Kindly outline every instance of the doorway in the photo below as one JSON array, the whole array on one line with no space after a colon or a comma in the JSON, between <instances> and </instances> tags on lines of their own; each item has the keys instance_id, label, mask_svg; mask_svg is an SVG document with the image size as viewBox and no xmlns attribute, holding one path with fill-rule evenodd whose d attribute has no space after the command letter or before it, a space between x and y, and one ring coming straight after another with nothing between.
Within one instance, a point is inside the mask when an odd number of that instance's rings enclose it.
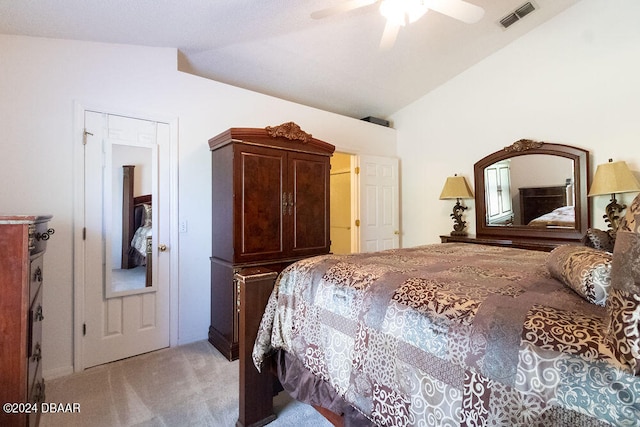
<instances>
[{"instance_id":1,"label":"doorway","mask_svg":"<svg viewBox=\"0 0 640 427\"><path fill-rule=\"evenodd\" d=\"M82 153L78 152L76 163L82 175L76 212L81 212L77 219L82 230L82 238L75 241L76 249L74 276L76 283L74 297L76 318L75 325L74 365L76 371L170 346L172 330L177 329L172 311L172 296L177 252L170 226L174 204L172 176L175 171L172 145L178 141L170 123L82 109L77 114L82 127Z\"/></svg>"},{"instance_id":2,"label":"doorway","mask_svg":"<svg viewBox=\"0 0 640 427\"><path fill-rule=\"evenodd\" d=\"M331 252L335 254L348 254L354 252L352 245L352 227L355 225L352 216L352 181L353 169L352 164L354 156L344 153L334 153L331 159L330 188L330 196L331 200L330 209L330 226Z\"/></svg>"},{"instance_id":3,"label":"doorway","mask_svg":"<svg viewBox=\"0 0 640 427\"><path fill-rule=\"evenodd\" d=\"M399 206L399 180L398 159L389 157L358 155L336 152L331 159L330 191L331 203L331 253L342 254L364 252L370 252L400 247Z\"/></svg>"}]
</instances>

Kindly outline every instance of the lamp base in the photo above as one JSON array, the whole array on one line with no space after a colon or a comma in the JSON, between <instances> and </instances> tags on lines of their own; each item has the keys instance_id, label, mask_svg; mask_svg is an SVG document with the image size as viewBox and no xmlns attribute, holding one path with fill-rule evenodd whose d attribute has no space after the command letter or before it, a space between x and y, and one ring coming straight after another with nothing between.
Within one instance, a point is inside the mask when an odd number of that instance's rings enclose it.
<instances>
[{"instance_id":1,"label":"lamp base","mask_svg":"<svg viewBox=\"0 0 640 427\"><path fill-rule=\"evenodd\" d=\"M609 228L608 233L611 237L615 238L619 226L620 218L619 214L623 213L621 212L628 206L618 204L614 194L612 194L610 202L605 208L605 214L603 217Z\"/></svg>"},{"instance_id":2,"label":"lamp base","mask_svg":"<svg viewBox=\"0 0 640 427\"><path fill-rule=\"evenodd\" d=\"M454 229L451 233L452 236L466 236L467 232L465 231L466 225L466 221L462 221L462 213L468 208L460 204L460 199L457 199L457 201L453 208L453 212L449 216L454 219Z\"/></svg>"}]
</instances>

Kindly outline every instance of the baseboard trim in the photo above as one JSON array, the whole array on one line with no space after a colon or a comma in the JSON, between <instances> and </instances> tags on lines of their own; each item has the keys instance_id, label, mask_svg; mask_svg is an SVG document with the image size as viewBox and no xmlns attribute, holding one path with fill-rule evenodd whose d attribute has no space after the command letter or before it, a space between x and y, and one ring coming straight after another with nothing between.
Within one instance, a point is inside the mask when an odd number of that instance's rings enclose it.
<instances>
[{"instance_id":1,"label":"baseboard trim","mask_svg":"<svg viewBox=\"0 0 640 427\"><path fill-rule=\"evenodd\" d=\"M72 374L74 371L73 366L69 366L67 367L62 367L43 371L43 376L46 380L50 380Z\"/></svg>"}]
</instances>

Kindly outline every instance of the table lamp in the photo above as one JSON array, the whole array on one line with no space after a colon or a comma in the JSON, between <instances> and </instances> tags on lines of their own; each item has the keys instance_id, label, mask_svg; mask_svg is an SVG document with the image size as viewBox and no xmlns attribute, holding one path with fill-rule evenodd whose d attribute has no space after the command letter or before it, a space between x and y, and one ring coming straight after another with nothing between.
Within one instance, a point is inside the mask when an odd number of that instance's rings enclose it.
<instances>
[{"instance_id":1,"label":"table lamp","mask_svg":"<svg viewBox=\"0 0 640 427\"><path fill-rule=\"evenodd\" d=\"M618 204L615 196L616 193L635 192L640 191L640 185L624 161L618 161L614 162L609 158L609 162L597 166L597 169L587 197L609 194L611 195L611 201L606 207L603 217L609 228L608 233L613 237L615 237L619 225L620 215L627 206Z\"/></svg>"},{"instance_id":2,"label":"table lamp","mask_svg":"<svg viewBox=\"0 0 640 427\"><path fill-rule=\"evenodd\" d=\"M448 177L443 188L440 196L440 200L452 199L456 199L457 201L453 208L453 212L449 215L454 219L454 229L451 233L452 236L463 236L467 235L465 228L466 226L466 222L462 220L462 214L464 210L469 209L465 206L461 205L460 200L474 197L473 192L464 177L456 175L452 177Z\"/></svg>"}]
</instances>

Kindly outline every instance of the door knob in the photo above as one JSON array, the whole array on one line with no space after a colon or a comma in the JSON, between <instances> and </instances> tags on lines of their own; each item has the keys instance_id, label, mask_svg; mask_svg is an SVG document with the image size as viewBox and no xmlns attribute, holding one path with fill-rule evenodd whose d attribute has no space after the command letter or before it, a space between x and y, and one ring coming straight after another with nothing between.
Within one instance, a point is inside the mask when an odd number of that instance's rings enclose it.
<instances>
[{"instance_id":1,"label":"door knob","mask_svg":"<svg viewBox=\"0 0 640 427\"><path fill-rule=\"evenodd\" d=\"M167 250L167 246L164 244L160 244L158 247L159 251L161 252L165 252Z\"/></svg>"},{"instance_id":2,"label":"door knob","mask_svg":"<svg viewBox=\"0 0 640 427\"><path fill-rule=\"evenodd\" d=\"M401 233L397 230L395 231L394 232L395 235L399 235Z\"/></svg>"}]
</instances>

